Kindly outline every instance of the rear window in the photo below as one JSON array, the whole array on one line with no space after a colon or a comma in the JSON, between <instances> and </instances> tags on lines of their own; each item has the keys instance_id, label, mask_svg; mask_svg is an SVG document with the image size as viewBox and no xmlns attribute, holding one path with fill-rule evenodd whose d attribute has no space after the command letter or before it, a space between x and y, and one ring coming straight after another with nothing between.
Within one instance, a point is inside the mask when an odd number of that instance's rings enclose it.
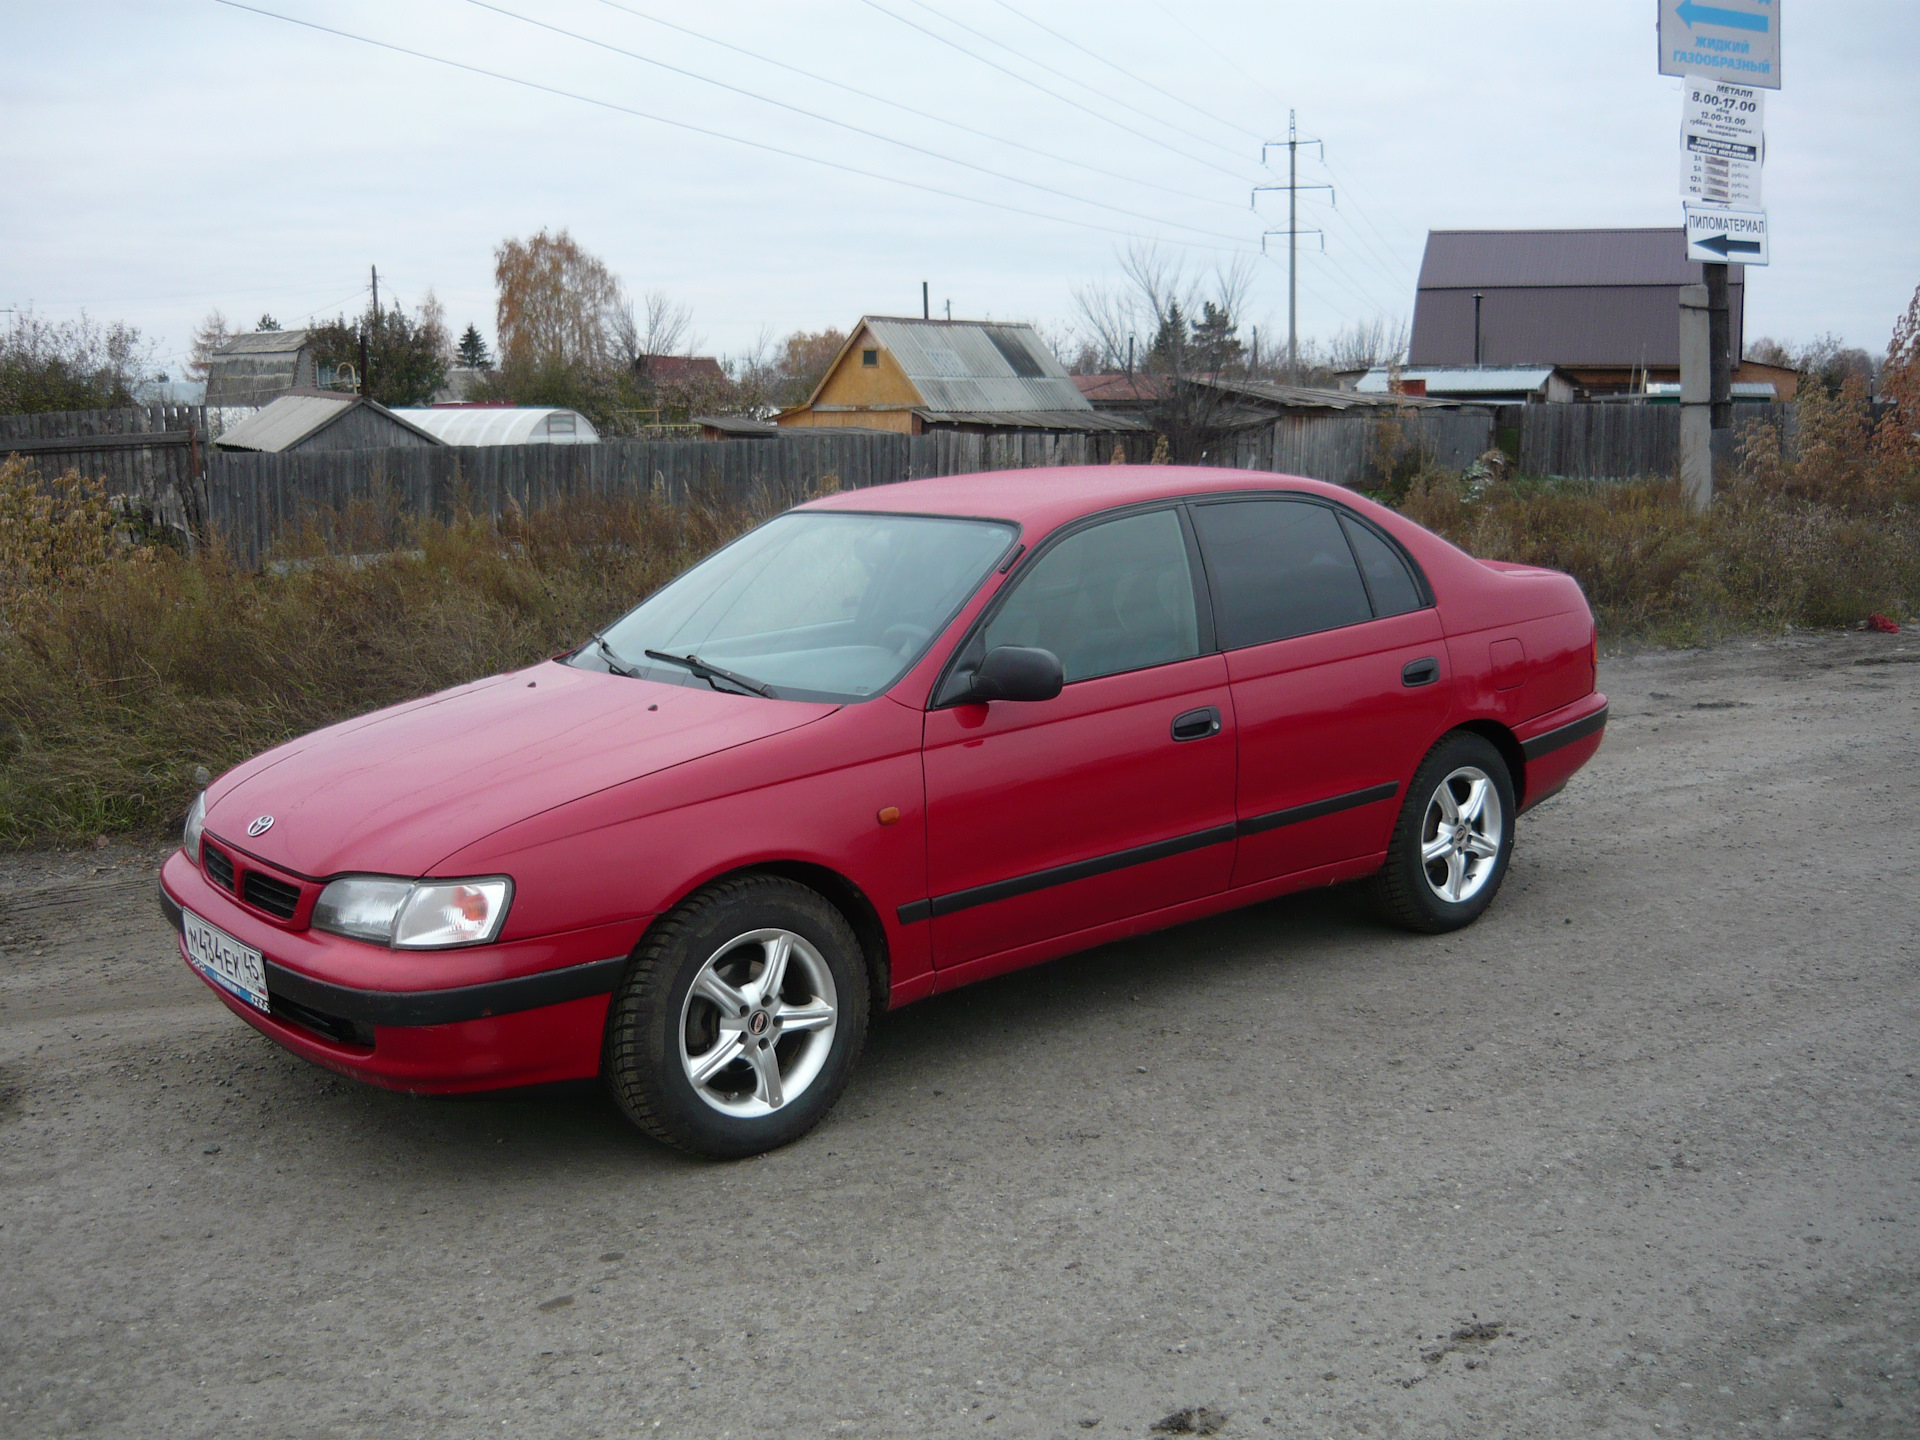
<instances>
[{"instance_id":1,"label":"rear window","mask_svg":"<svg viewBox=\"0 0 1920 1440\"><path fill-rule=\"evenodd\" d=\"M1331 507L1304 501L1264 498L1195 505L1192 514L1212 590L1220 648L1232 650L1358 623L1373 618L1367 592L1340 522Z\"/></svg>"}]
</instances>

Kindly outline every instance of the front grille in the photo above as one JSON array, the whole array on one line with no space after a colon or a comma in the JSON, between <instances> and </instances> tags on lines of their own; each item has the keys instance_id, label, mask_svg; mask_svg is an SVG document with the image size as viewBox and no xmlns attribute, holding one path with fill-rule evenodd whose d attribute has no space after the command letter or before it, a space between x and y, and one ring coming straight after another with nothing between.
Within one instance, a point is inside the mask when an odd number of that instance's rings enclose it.
<instances>
[{"instance_id":1,"label":"front grille","mask_svg":"<svg viewBox=\"0 0 1920 1440\"><path fill-rule=\"evenodd\" d=\"M216 847L203 841L202 850L205 871L209 879L218 886L229 891L234 889L234 867L232 859Z\"/></svg>"},{"instance_id":2,"label":"front grille","mask_svg":"<svg viewBox=\"0 0 1920 1440\"><path fill-rule=\"evenodd\" d=\"M242 878L241 896L245 902L279 919L288 920L294 916L301 899L301 890L299 886L281 881L257 871L248 870Z\"/></svg>"}]
</instances>

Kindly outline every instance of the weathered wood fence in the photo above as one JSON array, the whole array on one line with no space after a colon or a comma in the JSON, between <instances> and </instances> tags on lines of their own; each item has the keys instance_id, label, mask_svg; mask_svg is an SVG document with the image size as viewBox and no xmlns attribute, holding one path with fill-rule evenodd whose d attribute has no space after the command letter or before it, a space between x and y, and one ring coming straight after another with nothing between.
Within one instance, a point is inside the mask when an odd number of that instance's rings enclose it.
<instances>
[{"instance_id":1,"label":"weathered wood fence","mask_svg":"<svg viewBox=\"0 0 1920 1440\"><path fill-rule=\"evenodd\" d=\"M109 494L127 497L164 523L189 531L199 523L197 479L205 466L206 426L204 407L183 405L150 406L0 416L0 459L17 453L45 474L58 474L73 469L104 482Z\"/></svg>"},{"instance_id":2,"label":"weathered wood fence","mask_svg":"<svg viewBox=\"0 0 1920 1440\"><path fill-rule=\"evenodd\" d=\"M48 473L78 467L166 522L193 533L217 532L244 566L262 564L284 534L318 513L367 504L396 515L451 515L460 505L495 518L512 509L528 512L582 498L655 496L673 503L709 493L740 503L787 506L827 486L852 489L927 477L1007 469L1108 464L1119 447L1133 464L1150 458L1155 436L1037 432L813 435L802 431L744 440L607 441L599 444L261 454L207 449L205 412L198 406L153 406L125 410L0 417L0 456L20 452ZM1461 470L1495 444L1492 412L1412 410L1374 417L1293 417L1233 435L1201 457L1201 464L1295 474L1363 488L1415 451L1436 467ZM1614 480L1671 476L1677 468L1677 406L1557 404L1521 407L1518 468L1525 475ZM1774 423L1792 435L1792 406L1738 406L1736 424Z\"/></svg>"}]
</instances>

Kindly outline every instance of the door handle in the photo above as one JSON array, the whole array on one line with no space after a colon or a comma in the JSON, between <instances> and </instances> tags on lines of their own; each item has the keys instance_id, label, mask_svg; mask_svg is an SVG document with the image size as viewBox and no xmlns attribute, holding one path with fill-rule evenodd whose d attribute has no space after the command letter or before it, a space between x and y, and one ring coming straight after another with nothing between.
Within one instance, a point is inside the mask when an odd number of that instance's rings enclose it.
<instances>
[{"instance_id":1,"label":"door handle","mask_svg":"<svg viewBox=\"0 0 1920 1440\"><path fill-rule=\"evenodd\" d=\"M1434 683L1439 678L1440 668L1437 659L1432 657L1427 657L1408 663L1402 670L1403 685L1410 687L1417 687Z\"/></svg>"},{"instance_id":2,"label":"door handle","mask_svg":"<svg viewBox=\"0 0 1920 1440\"><path fill-rule=\"evenodd\" d=\"M1207 738L1219 733L1222 728L1221 712L1215 707L1210 706L1183 713L1174 719L1171 726L1171 734L1174 741L1180 742Z\"/></svg>"}]
</instances>

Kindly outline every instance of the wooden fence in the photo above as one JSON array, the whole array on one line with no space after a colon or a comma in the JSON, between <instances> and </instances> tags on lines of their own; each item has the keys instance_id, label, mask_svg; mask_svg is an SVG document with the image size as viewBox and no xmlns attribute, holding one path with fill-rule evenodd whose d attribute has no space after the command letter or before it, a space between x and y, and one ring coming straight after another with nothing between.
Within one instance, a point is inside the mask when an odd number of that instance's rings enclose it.
<instances>
[{"instance_id":1,"label":"wooden fence","mask_svg":"<svg viewBox=\"0 0 1920 1440\"><path fill-rule=\"evenodd\" d=\"M1518 471L1523 475L1601 480L1624 480L1673 477L1678 474L1680 413L1678 405L1530 404L1521 413ZM1731 439L1715 441L1715 461L1733 461L1747 429L1758 424L1778 427L1789 445L1794 433L1792 404L1741 404L1735 406Z\"/></svg>"},{"instance_id":2,"label":"wooden fence","mask_svg":"<svg viewBox=\"0 0 1920 1440\"><path fill-rule=\"evenodd\" d=\"M200 522L196 481L204 468L206 432L204 407L183 405L150 406L0 416L0 458L17 454L47 475L73 470L103 481L110 495L126 497L154 518L177 529L192 531Z\"/></svg>"}]
</instances>

